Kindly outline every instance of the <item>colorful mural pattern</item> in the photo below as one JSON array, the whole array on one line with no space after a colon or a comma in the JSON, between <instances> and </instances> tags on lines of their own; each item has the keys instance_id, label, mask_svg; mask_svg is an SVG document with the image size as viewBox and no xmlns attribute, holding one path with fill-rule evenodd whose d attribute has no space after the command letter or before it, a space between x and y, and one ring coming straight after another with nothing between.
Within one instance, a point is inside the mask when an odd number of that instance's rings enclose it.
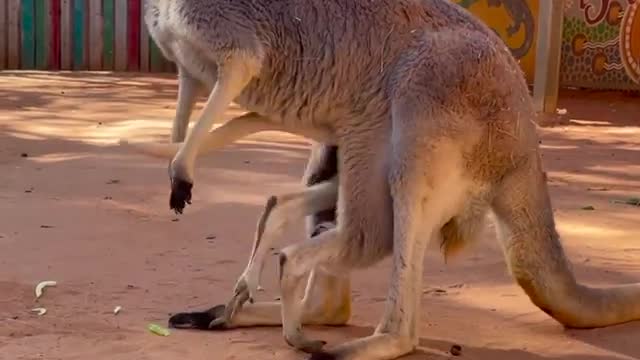
<instances>
[{"instance_id":1,"label":"colorful mural pattern","mask_svg":"<svg viewBox=\"0 0 640 360\"><path fill-rule=\"evenodd\" d=\"M640 84L640 2L636 2L629 7L624 15L621 25L620 44L621 58L627 72L627 73L635 82Z\"/></svg>"},{"instance_id":2,"label":"colorful mural pattern","mask_svg":"<svg viewBox=\"0 0 640 360\"><path fill-rule=\"evenodd\" d=\"M616 89L640 89L640 12L638 8L640 3L635 0L565 0L565 15L563 35L563 48L561 66L561 85L566 86L576 86L593 88Z\"/></svg>"},{"instance_id":3,"label":"colorful mural pattern","mask_svg":"<svg viewBox=\"0 0 640 360\"><path fill-rule=\"evenodd\" d=\"M465 8L482 20L497 34L503 39L505 43L510 49L514 57L518 59L528 81L532 82L535 65L536 21L537 23L538 0L454 0L457 4Z\"/></svg>"}]
</instances>

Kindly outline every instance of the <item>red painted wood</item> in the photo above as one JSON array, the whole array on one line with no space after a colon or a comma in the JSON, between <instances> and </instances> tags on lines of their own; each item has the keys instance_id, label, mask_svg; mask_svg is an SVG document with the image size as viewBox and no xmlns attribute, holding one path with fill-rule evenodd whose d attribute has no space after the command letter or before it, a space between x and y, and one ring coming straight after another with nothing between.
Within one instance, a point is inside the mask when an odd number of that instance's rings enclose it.
<instances>
[{"instance_id":1,"label":"red painted wood","mask_svg":"<svg viewBox=\"0 0 640 360\"><path fill-rule=\"evenodd\" d=\"M50 35L50 43L48 64L50 70L57 70L61 69L61 0L50 0L50 18L51 22Z\"/></svg>"},{"instance_id":2,"label":"red painted wood","mask_svg":"<svg viewBox=\"0 0 640 360\"><path fill-rule=\"evenodd\" d=\"M141 0L128 0L128 27L127 31L128 65L128 71L139 71L140 67L140 43L141 9Z\"/></svg>"}]
</instances>

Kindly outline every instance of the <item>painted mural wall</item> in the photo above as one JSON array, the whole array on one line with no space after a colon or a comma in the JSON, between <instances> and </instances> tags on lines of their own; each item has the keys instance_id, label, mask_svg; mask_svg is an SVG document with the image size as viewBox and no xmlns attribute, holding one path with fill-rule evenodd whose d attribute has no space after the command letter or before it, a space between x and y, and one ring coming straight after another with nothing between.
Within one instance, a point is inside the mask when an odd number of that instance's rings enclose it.
<instances>
[{"instance_id":1,"label":"painted mural wall","mask_svg":"<svg viewBox=\"0 0 640 360\"><path fill-rule=\"evenodd\" d=\"M464 7L476 16L482 20L500 36L511 50L513 55L518 59L528 81L532 83L534 78L536 37L536 29L539 0L452 0L456 3Z\"/></svg>"},{"instance_id":2,"label":"painted mural wall","mask_svg":"<svg viewBox=\"0 0 640 360\"><path fill-rule=\"evenodd\" d=\"M640 0L565 0L562 56L561 65L561 86L584 87L598 89L627 89L640 90ZM452 0L480 18L502 38L519 61L528 81L532 83L534 78L537 16L540 0Z\"/></svg>"},{"instance_id":3,"label":"painted mural wall","mask_svg":"<svg viewBox=\"0 0 640 360\"><path fill-rule=\"evenodd\" d=\"M563 55L561 69L561 82L563 86L571 86L608 89L640 89L640 0L565 0L565 15L563 37Z\"/></svg>"}]
</instances>

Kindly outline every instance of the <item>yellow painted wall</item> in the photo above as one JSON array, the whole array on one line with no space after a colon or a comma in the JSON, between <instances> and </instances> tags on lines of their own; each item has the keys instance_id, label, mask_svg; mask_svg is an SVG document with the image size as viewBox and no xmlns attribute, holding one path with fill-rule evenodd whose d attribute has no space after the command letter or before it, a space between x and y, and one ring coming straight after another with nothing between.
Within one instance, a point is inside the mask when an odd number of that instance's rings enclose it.
<instances>
[{"instance_id":1,"label":"yellow painted wall","mask_svg":"<svg viewBox=\"0 0 640 360\"><path fill-rule=\"evenodd\" d=\"M534 78L536 37L535 30L537 23L539 0L451 0L466 8L476 16L482 20L490 27L496 31L510 48L517 48L522 45L525 40L526 36L532 37L532 45L526 55L519 59L522 68L526 75L528 81L532 83ZM509 2L514 6L528 6L533 19L534 29L533 33L527 34L525 26L521 26L519 30L510 37L507 32L507 28L513 24L513 19L504 3Z\"/></svg>"}]
</instances>

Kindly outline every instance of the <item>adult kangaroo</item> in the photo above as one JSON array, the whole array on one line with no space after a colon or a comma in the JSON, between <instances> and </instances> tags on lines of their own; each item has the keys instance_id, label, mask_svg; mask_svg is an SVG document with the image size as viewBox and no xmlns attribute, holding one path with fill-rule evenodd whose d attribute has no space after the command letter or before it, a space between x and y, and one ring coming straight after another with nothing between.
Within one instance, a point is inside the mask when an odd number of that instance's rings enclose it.
<instances>
[{"instance_id":1,"label":"adult kangaroo","mask_svg":"<svg viewBox=\"0 0 640 360\"><path fill-rule=\"evenodd\" d=\"M603 288L590 287L577 283L566 258L557 233L541 161L531 99L522 72L502 40L465 10L447 0L149 0L145 17L151 35L167 58L177 63L181 76L212 90L198 120L183 143L139 145L139 150L174 155L170 167L171 188L170 207L180 213L191 200L197 154L224 146L257 131L282 130L318 141L321 150L337 146L336 226L281 250L280 264L281 303L243 303L249 297L241 285L229 306L217 306L205 312L177 314L170 322L175 326L220 329L242 326L282 324L285 341L295 348L312 353L312 359L394 359L412 351L418 343L417 324L419 317L424 250L431 240L442 241L444 252L450 252L472 242L488 211L494 212L510 272L535 304L565 326L583 328L606 326L640 318L640 284ZM390 254L394 261L385 313L372 336L325 349L323 342L305 337L301 324L342 324L349 319L348 275L351 269L371 266ZM211 131L212 124L221 118L231 100L251 111ZM304 279L311 273L303 302Z\"/></svg>"}]
</instances>

